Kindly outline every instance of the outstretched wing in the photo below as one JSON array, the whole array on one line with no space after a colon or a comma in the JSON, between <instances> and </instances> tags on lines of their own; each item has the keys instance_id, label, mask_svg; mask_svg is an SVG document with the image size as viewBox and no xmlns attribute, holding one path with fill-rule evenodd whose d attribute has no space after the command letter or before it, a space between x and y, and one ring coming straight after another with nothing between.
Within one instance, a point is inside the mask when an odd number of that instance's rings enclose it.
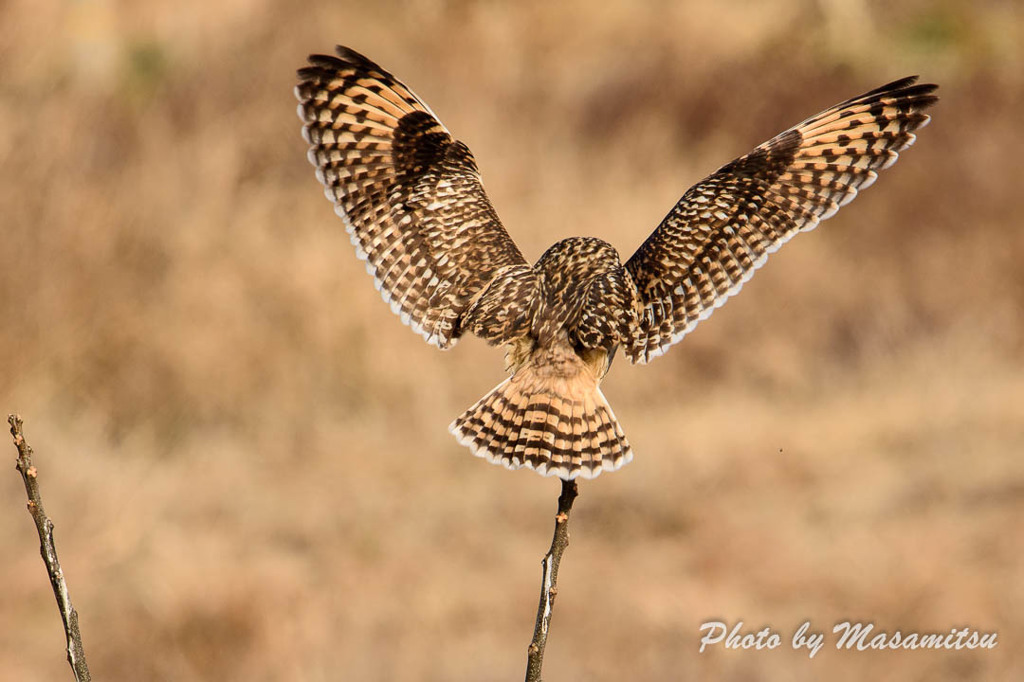
<instances>
[{"instance_id":1,"label":"outstretched wing","mask_svg":"<svg viewBox=\"0 0 1024 682\"><path fill-rule=\"evenodd\" d=\"M359 258L363 259L385 301L402 320L440 349L450 347L461 333L460 317L498 269L527 262L502 226L484 190L473 156L465 144L455 140L421 100L383 68L352 50L339 45L336 56L312 55L308 66L297 71L300 81L295 90L305 139L311 145L307 155L337 212L343 218Z\"/></svg>"},{"instance_id":2,"label":"outstretched wing","mask_svg":"<svg viewBox=\"0 0 1024 682\"><path fill-rule=\"evenodd\" d=\"M767 257L799 231L811 230L875 181L878 171L894 164L900 152L915 142L913 131L928 124L929 116L921 112L936 102L934 84L915 85L916 76L899 80L837 105L784 132L722 168L687 191L665 219L625 265L638 290L643 309L637 336L623 349L632 362L643 363L659 355L735 294Z\"/></svg>"}]
</instances>

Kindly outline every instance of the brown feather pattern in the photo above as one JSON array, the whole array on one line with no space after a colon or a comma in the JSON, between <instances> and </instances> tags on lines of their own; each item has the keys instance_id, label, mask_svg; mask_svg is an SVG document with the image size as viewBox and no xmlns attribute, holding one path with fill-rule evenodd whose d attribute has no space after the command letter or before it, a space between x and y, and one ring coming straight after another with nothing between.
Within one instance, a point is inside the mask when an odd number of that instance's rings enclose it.
<instances>
[{"instance_id":1,"label":"brown feather pattern","mask_svg":"<svg viewBox=\"0 0 1024 682\"><path fill-rule=\"evenodd\" d=\"M770 254L798 232L812 229L867 187L915 140L914 132L930 121L924 110L936 102L934 85L916 85L916 77L899 80L827 109L762 144L690 188L635 254L623 265L615 248L600 240L581 236L557 242L531 267L502 226L485 192L471 150L453 137L418 96L381 67L349 48L337 47L337 56L314 55L300 71L296 92L310 161L382 296L402 320L438 347L448 348L466 331L507 348L507 365L513 375L457 418L449 430L477 455L512 468L525 467L567 479L614 470L632 459L632 450L599 387L619 346L632 362L644 363L664 352L733 295Z\"/></svg>"},{"instance_id":2,"label":"brown feather pattern","mask_svg":"<svg viewBox=\"0 0 1024 682\"><path fill-rule=\"evenodd\" d=\"M637 337L623 349L632 362L644 362L664 352L733 295L769 255L799 231L811 230L875 181L878 171L890 166L915 139L913 131L926 125L930 117L921 111L936 102L935 85L915 85L916 77L899 80L833 107L784 132L727 165L688 190L655 231L625 265L637 286L643 308Z\"/></svg>"},{"instance_id":3,"label":"brown feather pattern","mask_svg":"<svg viewBox=\"0 0 1024 682\"><path fill-rule=\"evenodd\" d=\"M451 136L422 101L381 67L350 49L338 47L338 56L313 55L309 66L298 71L300 82L296 89L304 136L310 144L308 156L326 193L345 222L356 250L391 309L431 343L447 349L459 337L458 317L496 271L507 265L527 264L505 230L484 191L474 159L468 148Z\"/></svg>"}]
</instances>

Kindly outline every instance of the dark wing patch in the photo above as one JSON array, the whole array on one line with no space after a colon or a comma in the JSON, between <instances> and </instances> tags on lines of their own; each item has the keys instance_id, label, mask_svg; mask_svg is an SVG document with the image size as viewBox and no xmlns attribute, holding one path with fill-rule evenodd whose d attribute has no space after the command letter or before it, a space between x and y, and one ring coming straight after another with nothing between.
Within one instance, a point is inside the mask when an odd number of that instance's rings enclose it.
<instances>
[{"instance_id":1,"label":"dark wing patch","mask_svg":"<svg viewBox=\"0 0 1024 682\"><path fill-rule=\"evenodd\" d=\"M463 328L493 344L506 344L529 333L543 297L540 279L534 268L528 265L516 265L503 268L497 272L468 308L461 322Z\"/></svg>"},{"instance_id":2,"label":"dark wing patch","mask_svg":"<svg viewBox=\"0 0 1024 682\"><path fill-rule=\"evenodd\" d=\"M500 268L526 263L521 253L502 226L484 190L471 150L452 136L421 100L383 68L351 49L339 46L336 56L312 55L308 66L298 71L300 82L295 89L304 137L310 145L308 156L326 193L345 223L359 258L364 260L378 290L401 320L441 349L452 346L460 332L459 317Z\"/></svg>"},{"instance_id":3,"label":"dark wing patch","mask_svg":"<svg viewBox=\"0 0 1024 682\"><path fill-rule=\"evenodd\" d=\"M926 125L930 118L922 111L936 102L934 84L915 85L916 76L896 81L835 106L786 131L730 163L688 190L668 215L625 265L636 285L643 308L636 333L623 350L632 362L643 363L663 353L740 289L773 252L798 232L813 229L875 181L878 171L893 165L900 152L915 142L914 131Z\"/></svg>"}]
</instances>

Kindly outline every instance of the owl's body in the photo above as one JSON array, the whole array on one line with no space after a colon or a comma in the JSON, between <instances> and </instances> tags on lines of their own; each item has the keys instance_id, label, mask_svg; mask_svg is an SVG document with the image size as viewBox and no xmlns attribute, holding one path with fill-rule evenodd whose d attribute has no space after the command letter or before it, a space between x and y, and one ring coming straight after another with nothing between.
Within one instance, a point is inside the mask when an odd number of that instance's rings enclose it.
<instances>
[{"instance_id":1,"label":"owl's body","mask_svg":"<svg viewBox=\"0 0 1024 682\"><path fill-rule=\"evenodd\" d=\"M557 242L533 265L528 264L501 224L488 199L470 150L452 137L424 103L388 72L350 48L338 47L338 57L313 55L296 89L309 158L384 299L401 318L430 343L448 349L466 331L506 348L506 364L511 376L454 421L449 430L476 454L511 468L529 467L545 475L592 477L630 461L633 452L599 387L618 349L633 363L644 363L664 352L737 291L770 254L799 231L811 230L875 180L878 171L891 165L930 118L921 111L935 103L934 85L915 85L915 77L899 80L823 111L731 162L688 190L637 252L623 264L613 246L594 238L576 237Z\"/></svg>"},{"instance_id":2,"label":"owl's body","mask_svg":"<svg viewBox=\"0 0 1024 682\"><path fill-rule=\"evenodd\" d=\"M543 473L578 473L586 477L617 468L632 458L632 450L598 386L609 368L617 348L638 333L637 317L640 309L636 291L613 246L596 238L576 237L560 241L547 250L535 265L495 277L467 313L467 328L486 338L487 330L516 328L515 336L507 342L507 368L513 375L455 420L450 429L459 441L474 453L513 468L524 465ZM532 302L520 324L508 324L522 309L521 300ZM518 296L509 296L505 290L512 281L519 288Z\"/></svg>"}]
</instances>

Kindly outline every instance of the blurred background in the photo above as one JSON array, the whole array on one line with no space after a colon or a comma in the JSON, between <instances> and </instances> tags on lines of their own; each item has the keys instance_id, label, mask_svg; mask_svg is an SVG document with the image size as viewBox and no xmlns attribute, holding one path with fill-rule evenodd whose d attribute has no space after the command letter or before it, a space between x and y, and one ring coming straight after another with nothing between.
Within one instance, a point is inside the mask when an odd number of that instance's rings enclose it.
<instances>
[{"instance_id":1,"label":"blurred background","mask_svg":"<svg viewBox=\"0 0 1024 682\"><path fill-rule=\"evenodd\" d=\"M634 463L581 486L544 668L550 680L1007 680L1024 678L1024 369L1024 253L1021 110L1024 105L1024 6L1012 0L948 1L635 2L630 0L372 2L12 0L0 4L0 410L23 414L96 680L509 680L523 675L559 484L526 471L512 473L474 458L447 434L448 422L502 379L502 352L469 337L443 354L403 327L381 302L305 159L292 89L306 55L344 43L366 53L407 82L473 150L498 213L531 262L557 239L580 234L604 237L628 258L689 185L778 132L839 101L913 72L942 85L933 121L897 165L841 214L778 252L736 298L649 368L618 361L603 387L636 451ZM23 681L69 679L60 624L9 445L0 484L0 679ZM969 652L837 652L830 628L850 618L880 629L945 633L957 626L999 633L996 650ZM711 619L775 629L785 642L773 652L697 651L701 624ZM813 661L787 641L805 619L830 639Z\"/></svg>"}]
</instances>

